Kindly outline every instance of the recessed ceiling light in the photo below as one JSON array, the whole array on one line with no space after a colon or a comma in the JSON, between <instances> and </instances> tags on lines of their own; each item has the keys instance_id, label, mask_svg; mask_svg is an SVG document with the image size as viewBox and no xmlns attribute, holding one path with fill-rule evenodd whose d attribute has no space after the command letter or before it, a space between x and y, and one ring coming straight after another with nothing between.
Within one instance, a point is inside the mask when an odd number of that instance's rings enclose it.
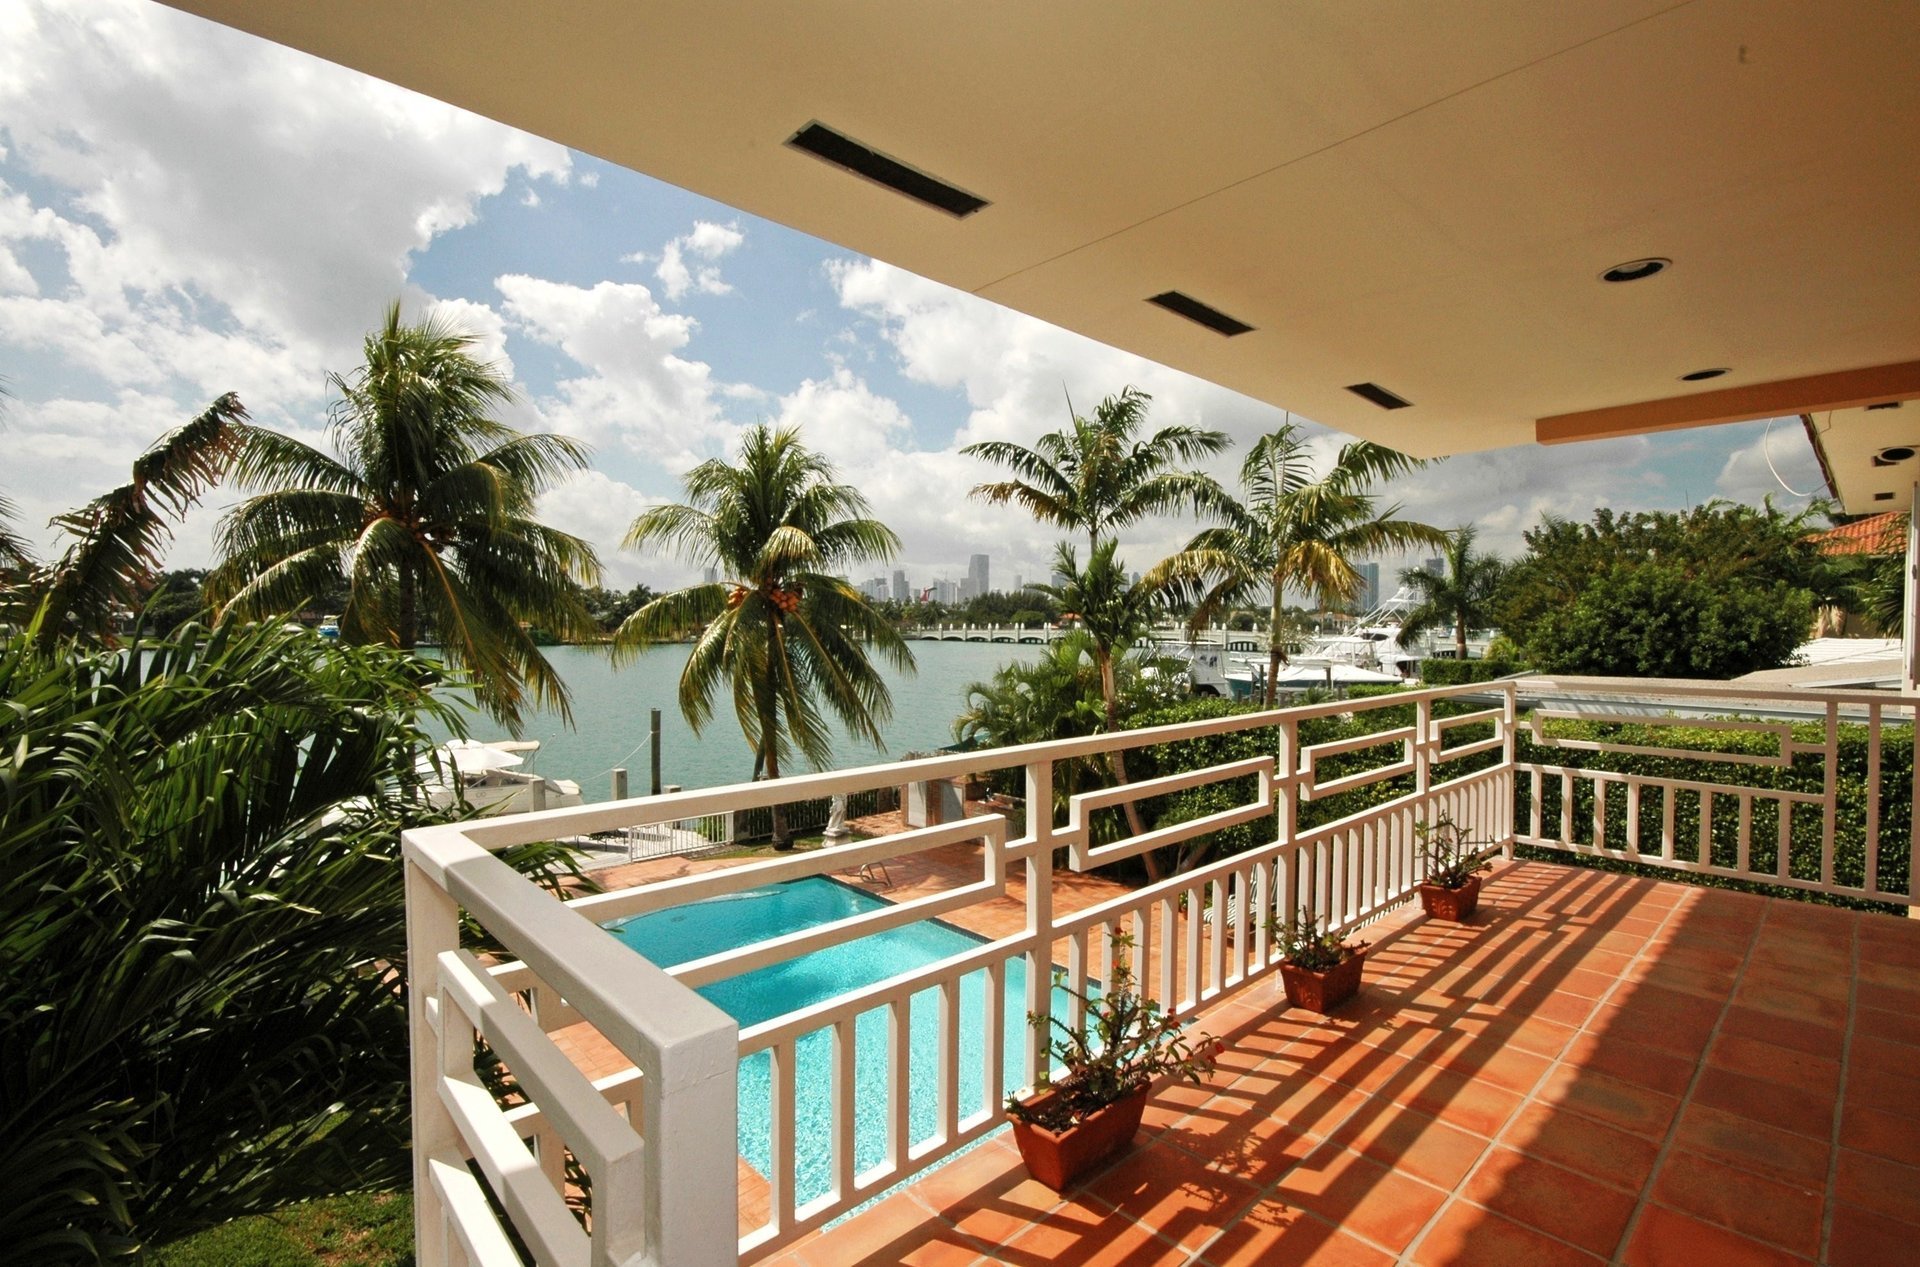
<instances>
[{"instance_id":1,"label":"recessed ceiling light","mask_svg":"<svg viewBox=\"0 0 1920 1267\"><path fill-rule=\"evenodd\" d=\"M1673 263L1670 259L1659 257L1649 257L1616 265L1600 274L1600 280L1611 283L1630 282L1650 277L1667 269Z\"/></svg>"},{"instance_id":2,"label":"recessed ceiling light","mask_svg":"<svg viewBox=\"0 0 1920 1267\"><path fill-rule=\"evenodd\" d=\"M1195 322L1224 336L1231 337L1252 331L1254 327L1182 292L1170 290L1148 298L1147 302Z\"/></svg>"},{"instance_id":3,"label":"recessed ceiling light","mask_svg":"<svg viewBox=\"0 0 1920 1267\"><path fill-rule=\"evenodd\" d=\"M1908 446L1894 446L1881 449L1876 456L1876 464L1890 465L1912 459L1915 454L1915 448Z\"/></svg>"},{"instance_id":4,"label":"recessed ceiling light","mask_svg":"<svg viewBox=\"0 0 1920 1267\"><path fill-rule=\"evenodd\" d=\"M1729 372L1729 368L1722 367L1697 370L1680 376L1680 381L1692 382L1703 381L1723 376Z\"/></svg>"},{"instance_id":5,"label":"recessed ceiling light","mask_svg":"<svg viewBox=\"0 0 1920 1267\"><path fill-rule=\"evenodd\" d=\"M1346 386L1346 390L1358 395L1384 409L1392 410L1409 407L1411 402L1372 382L1365 382Z\"/></svg>"},{"instance_id":6,"label":"recessed ceiling light","mask_svg":"<svg viewBox=\"0 0 1920 1267\"><path fill-rule=\"evenodd\" d=\"M964 218L989 205L986 200L877 151L817 122L811 122L788 140L787 144L957 218Z\"/></svg>"}]
</instances>

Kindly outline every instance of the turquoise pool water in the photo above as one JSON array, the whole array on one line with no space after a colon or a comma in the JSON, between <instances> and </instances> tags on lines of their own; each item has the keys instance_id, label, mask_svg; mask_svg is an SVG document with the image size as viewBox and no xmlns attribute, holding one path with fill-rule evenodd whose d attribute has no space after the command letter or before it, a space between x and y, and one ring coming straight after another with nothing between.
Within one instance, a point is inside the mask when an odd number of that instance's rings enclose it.
<instances>
[{"instance_id":1,"label":"turquoise pool water","mask_svg":"<svg viewBox=\"0 0 1920 1267\"><path fill-rule=\"evenodd\" d=\"M656 912L608 926L615 935L656 964L670 966L774 936L844 919L888 905L878 897L825 878L809 878ZM699 992L735 1018L743 1028L964 952L985 939L928 919L705 986ZM796 1044L796 1195L799 1205L827 1193L831 1180L831 1031L806 1034ZM861 1014L855 1024L856 1174L883 1159L886 1127L886 1010L881 1008ZM914 996L910 1009L909 1131L916 1144L937 1130L935 1091L938 1063L938 996L931 988ZM742 1156L764 1174L770 1169L770 1060L764 1051L743 1062L739 1074L739 1147ZM985 1045L981 1029L985 986L984 971L961 979L959 1115L963 1120L983 1107ZM1006 967L1004 1034L1006 1091L1017 1090L1023 1081L1022 1050L1026 1031L1024 962L1016 960ZM1056 989L1055 1013L1064 1016L1065 995Z\"/></svg>"}]
</instances>

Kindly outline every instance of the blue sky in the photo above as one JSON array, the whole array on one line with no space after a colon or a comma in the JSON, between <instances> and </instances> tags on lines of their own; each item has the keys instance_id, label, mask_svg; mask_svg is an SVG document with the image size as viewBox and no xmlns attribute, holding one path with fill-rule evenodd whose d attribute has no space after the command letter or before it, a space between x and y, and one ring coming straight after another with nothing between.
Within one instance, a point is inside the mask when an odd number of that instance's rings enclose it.
<instances>
[{"instance_id":1,"label":"blue sky","mask_svg":"<svg viewBox=\"0 0 1920 1267\"><path fill-rule=\"evenodd\" d=\"M1067 395L1082 408L1130 383L1155 395L1154 420L1217 426L1243 444L1283 421L1281 411L653 180L376 81L141 0L14 0L0 9L0 370L13 396L0 423L0 490L16 502L25 529L124 480L133 455L226 390L237 391L258 421L324 442L327 371L351 371L362 335L397 296L412 314L439 305L509 365L524 397L509 420L583 436L596 447L594 471L546 498L542 513L600 546L612 583L675 584L691 574L672 560L619 552L621 530L645 506L669 499L688 464L726 452L742 427L763 419L799 423L904 538L902 563L916 583L962 576L970 553L989 553L997 585L1044 571L1051 534L964 496L987 472L956 449L978 438L1031 439L1063 422ZM1392 489L1407 513L1443 526L1476 521L1493 547L1510 553L1543 510L1583 518L1595 507L1673 508L1717 496L1798 504L1776 479L1809 493L1819 478L1798 422L1785 420L1575 446L1500 450L1442 461ZM173 559L181 567L208 559L223 492L184 525ZM1170 520L1142 525L1125 544L1141 563L1181 543L1193 525Z\"/></svg>"}]
</instances>

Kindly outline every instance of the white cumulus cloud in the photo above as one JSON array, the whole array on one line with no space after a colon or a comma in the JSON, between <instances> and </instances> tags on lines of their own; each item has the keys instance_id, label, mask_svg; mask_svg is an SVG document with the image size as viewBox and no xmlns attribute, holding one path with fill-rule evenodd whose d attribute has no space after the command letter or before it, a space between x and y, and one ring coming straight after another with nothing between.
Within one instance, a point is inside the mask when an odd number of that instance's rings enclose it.
<instances>
[{"instance_id":1,"label":"white cumulus cloud","mask_svg":"<svg viewBox=\"0 0 1920 1267\"><path fill-rule=\"evenodd\" d=\"M730 293L733 287L722 278L717 262L743 244L745 236L737 225L698 221L691 232L671 239L665 245L654 270L668 298L677 301L690 292L718 295ZM630 260L640 262L645 256L632 256Z\"/></svg>"}]
</instances>

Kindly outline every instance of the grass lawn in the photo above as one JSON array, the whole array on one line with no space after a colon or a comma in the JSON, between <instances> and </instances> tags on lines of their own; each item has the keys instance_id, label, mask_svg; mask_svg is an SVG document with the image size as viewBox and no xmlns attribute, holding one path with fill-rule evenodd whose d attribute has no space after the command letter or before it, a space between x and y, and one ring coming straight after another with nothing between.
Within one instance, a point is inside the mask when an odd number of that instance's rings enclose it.
<instances>
[{"instance_id":1,"label":"grass lawn","mask_svg":"<svg viewBox=\"0 0 1920 1267\"><path fill-rule=\"evenodd\" d=\"M348 1195L300 1204L273 1213L240 1219L156 1248L150 1256L156 1267L369 1267L410 1267L414 1263L411 1195L402 1191Z\"/></svg>"}]
</instances>

